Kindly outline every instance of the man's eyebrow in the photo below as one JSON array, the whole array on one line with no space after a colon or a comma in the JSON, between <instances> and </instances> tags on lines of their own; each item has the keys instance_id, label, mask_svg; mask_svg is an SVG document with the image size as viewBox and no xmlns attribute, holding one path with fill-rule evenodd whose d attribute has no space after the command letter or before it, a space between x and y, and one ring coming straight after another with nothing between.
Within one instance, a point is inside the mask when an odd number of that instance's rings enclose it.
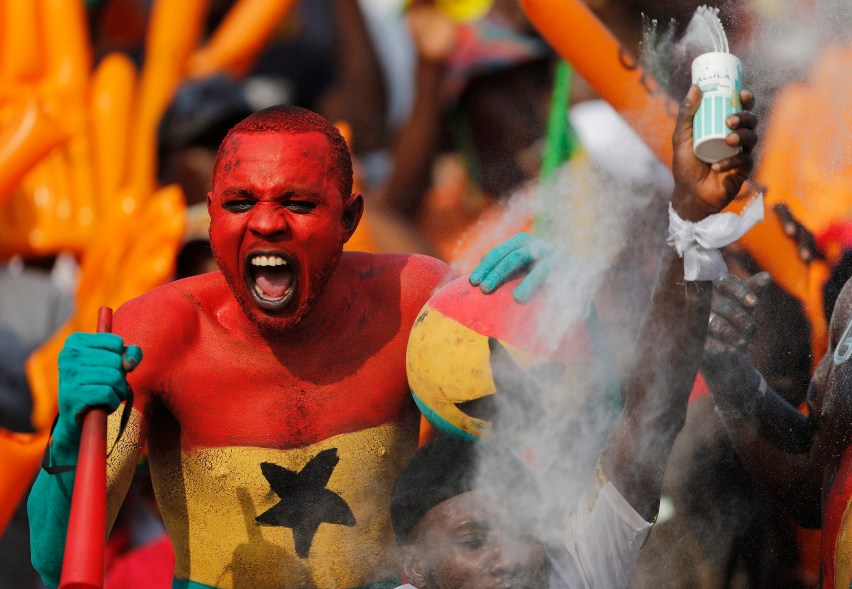
<instances>
[{"instance_id":1,"label":"man's eyebrow","mask_svg":"<svg viewBox=\"0 0 852 589\"><path fill-rule=\"evenodd\" d=\"M288 189L282 193L281 198L318 198L319 194L315 190L304 188L291 188L293 189Z\"/></svg>"},{"instance_id":2,"label":"man's eyebrow","mask_svg":"<svg viewBox=\"0 0 852 589\"><path fill-rule=\"evenodd\" d=\"M229 187L222 191L223 195L243 197L244 198L254 198L253 193L249 190L243 188L235 187Z\"/></svg>"},{"instance_id":3,"label":"man's eyebrow","mask_svg":"<svg viewBox=\"0 0 852 589\"><path fill-rule=\"evenodd\" d=\"M491 526L489 522L482 520L466 520L457 524L453 529L463 531L470 529L478 531L483 530L487 530L491 528Z\"/></svg>"}]
</instances>

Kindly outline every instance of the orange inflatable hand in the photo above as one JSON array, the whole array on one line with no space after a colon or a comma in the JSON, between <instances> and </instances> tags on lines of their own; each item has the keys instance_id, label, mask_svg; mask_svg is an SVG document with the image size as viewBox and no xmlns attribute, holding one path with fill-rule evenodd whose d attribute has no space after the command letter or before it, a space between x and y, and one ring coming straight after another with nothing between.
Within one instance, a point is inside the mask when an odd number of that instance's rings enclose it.
<instances>
[{"instance_id":1,"label":"orange inflatable hand","mask_svg":"<svg viewBox=\"0 0 852 589\"><path fill-rule=\"evenodd\" d=\"M185 75L187 61L200 39L209 0L158 0L152 8L146 44L146 59L142 71L138 99L138 107L132 128L133 137L129 181L131 192L138 199L153 192L156 176L157 130L161 117Z\"/></svg>"},{"instance_id":2,"label":"orange inflatable hand","mask_svg":"<svg viewBox=\"0 0 852 589\"><path fill-rule=\"evenodd\" d=\"M188 65L188 74L194 78L201 78L223 72L235 77L241 77L246 74L279 25L290 13L296 4L296 0L239 0L229 12L208 43L193 54Z\"/></svg>"},{"instance_id":3,"label":"orange inflatable hand","mask_svg":"<svg viewBox=\"0 0 852 589\"><path fill-rule=\"evenodd\" d=\"M93 230L97 196L94 189L88 135L87 94L91 64L83 5L77 0L11 0L0 4L0 52L0 76L2 83L0 90L0 124L8 130L0 140L0 151L3 171L0 175L0 255L15 253L41 255L65 249L79 250Z\"/></svg>"},{"instance_id":4,"label":"orange inflatable hand","mask_svg":"<svg viewBox=\"0 0 852 589\"><path fill-rule=\"evenodd\" d=\"M138 93L134 66L125 55L107 55L92 75L83 3L78 0L4 0L0 5L0 144L0 255L42 255L70 249L83 259L74 315L64 328L30 357L26 367L33 397L32 423L37 430L46 431L56 412L57 377L56 360L63 341L72 330L92 330L91 319L100 305L114 307L166 281L172 273L173 261L183 236L185 220L184 200L178 188L171 187L155 192L156 129L161 114L183 76L186 60L197 43L208 0L158 0L155 6L147 61ZM0 436L0 463L11 465L0 479L0 532L5 524L6 510L15 507L37 467L44 445L45 434L30 436Z\"/></svg>"},{"instance_id":5,"label":"orange inflatable hand","mask_svg":"<svg viewBox=\"0 0 852 589\"><path fill-rule=\"evenodd\" d=\"M0 205L8 200L27 172L53 149L68 139L69 135L62 126L42 109L35 98L30 98L21 106L8 108L16 110L4 123L4 128L0 136Z\"/></svg>"}]
</instances>

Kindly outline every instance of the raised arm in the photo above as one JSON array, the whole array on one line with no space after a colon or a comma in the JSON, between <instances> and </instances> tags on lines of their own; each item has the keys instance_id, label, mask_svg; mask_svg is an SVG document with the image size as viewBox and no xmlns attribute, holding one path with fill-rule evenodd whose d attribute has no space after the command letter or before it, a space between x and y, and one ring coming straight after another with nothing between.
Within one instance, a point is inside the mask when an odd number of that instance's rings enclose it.
<instances>
[{"instance_id":1,"label":"raised arm","mask_svg":"<svg viewBox=\"0 0 852 589\"><path fill-rule=\"evenodd\" d=\"M410 220L416 218L429 185L433 161L437 153L441 136L442 120L440 93L446 72L447 60L455 45L456 39L455 25L435 7L426 3L415 3L409 12L409 24L417 54L414 103L408 120L399 131L393 147L393 169L387 182L378 196L381 206L388 211Z\"/></svg>"},{"instance_id":2,"label":"raised arm","mask_svg":"<svg viewBox=\"0 0 852 589\"><path fill-rule=\"evenodd\" d=\"M664 254L658 279L636 343L636 356L627 380L625 407L611 434L601 458L603 470L616 488L644 519L651 521L657 514L663 476L674 441L685 420L688 396L700 363L706 334L712 291L712 282L701 280L686 282L684 275L684 262L669 248ZM727 122L732 131L727 140L730 145L742 145L743 153L711 166L700 162L692 153L692 118L700 101L701 91L693 85L682 105L674 138L674 167L675 189L672 199L672 209L683 221L698 222L718 212L737 195L752 167L751 151L757 140L755 132L756 120L748 111L732 116ZM751 95L744 92L743 104L751 105Z\"/></svg>"}]
</instances>

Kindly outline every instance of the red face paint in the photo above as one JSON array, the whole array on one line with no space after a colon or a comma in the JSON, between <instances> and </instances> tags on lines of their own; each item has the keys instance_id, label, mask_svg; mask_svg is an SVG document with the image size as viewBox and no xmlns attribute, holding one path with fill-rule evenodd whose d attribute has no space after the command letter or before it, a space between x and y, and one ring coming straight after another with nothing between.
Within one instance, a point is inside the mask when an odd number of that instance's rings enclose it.
<instances>
[{"instance_id":1,"label":"red face paint","mask_svg":"<svg viewBox=\"0 0 852 589\"><path fill-rule=\"evenodd\" d=\"M210 236L213 253L234 294L248 317L264 331L278 333L289 330L301 323L320 297L340 257L342 246L349 234L344 223L345 209L353 197L340 195L338 179L331 174L332 151L327 139L320 132L289 135L277 133L240 134L230 136L223 148L208 205L211 219Z\"/></svg>"}]
</instances>

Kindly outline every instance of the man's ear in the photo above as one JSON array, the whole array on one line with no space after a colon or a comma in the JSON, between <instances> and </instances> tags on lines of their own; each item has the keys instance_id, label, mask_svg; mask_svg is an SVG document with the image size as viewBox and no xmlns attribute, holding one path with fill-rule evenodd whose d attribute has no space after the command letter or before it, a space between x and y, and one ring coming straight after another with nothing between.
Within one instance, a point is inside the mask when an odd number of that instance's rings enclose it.
<instances>
[{"instance_id":1,"label":"man's ear","mask_svg":"<svg viewBox=\"0 0 852 589\"><path fill-rule=\"evenodd\" d=\"M363 214L364 204L363 196L357 192L353 192L347 200L344 207L342 223L345 231L345 239L347 242L356 229Z\"/></svg>"},{"instance_id":2,"label":"man's ear","mask_svg":"<svg viewBox=\"0 0 852 589\"><path fill-rule=\"evenodd\" d=\"M400 548L400 555L402 566L402 572L406 582L418 589L431 589L427 587L427 574L428 568L425 559L414 545L407 545Z\"/></svg>"}]
</instances>

